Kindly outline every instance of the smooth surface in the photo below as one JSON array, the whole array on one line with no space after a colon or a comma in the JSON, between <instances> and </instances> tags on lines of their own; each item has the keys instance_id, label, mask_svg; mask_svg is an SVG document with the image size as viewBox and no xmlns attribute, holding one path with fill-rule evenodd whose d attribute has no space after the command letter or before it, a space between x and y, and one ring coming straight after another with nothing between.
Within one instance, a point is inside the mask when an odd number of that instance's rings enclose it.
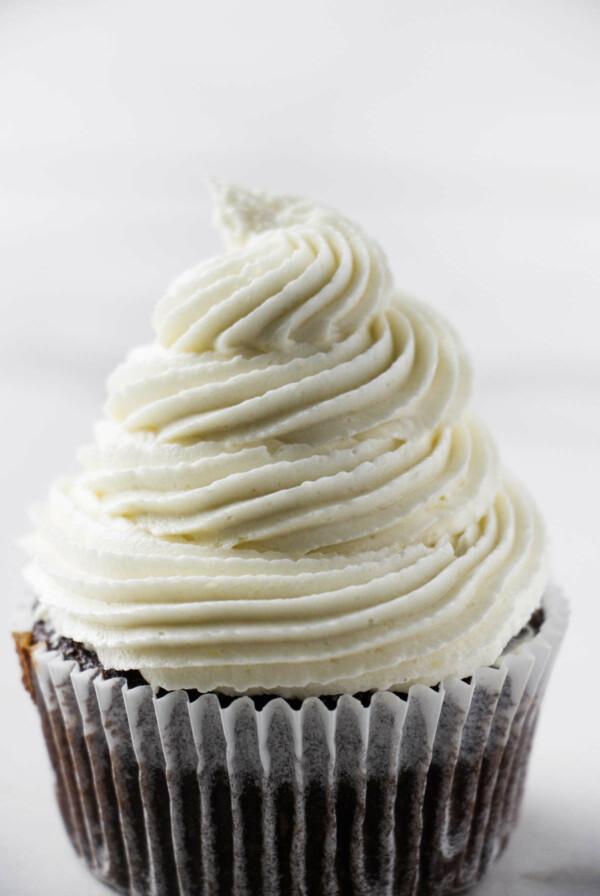
<instances>
[{"instance_id":1,"label":"smooth surface","mask_svg":"<svg viewBox=\"0 0 600 896\"><path fill-rule=\"evenodd\" d=\"M1 548L5 574L0 663L5 725L0 746L0 895L5 896L62 896L65 892L106 893L73 858L53 802L50 773L34 708L17 684L17 666L6 631L17 600L25 597L15 539L27 530L26 508L59 472L75 468L74 449L86 441L104 395L103 380L131 345L149 339L148 313L175 273L219 248L208 221L207 174L320 197L355 217L383 243L399 285L436 306L454 322L474 358L477 407L499 441L503 458L527 483L546 517L553 544L554 575L572 600L572 621L542 714L520 827L508 852L475 894L483 896L597 896L600 889L600 742L595 696L600 605L597 598L600 425L598 407L600 140L597 112L599 6L592 2L427 3L419 6L397 3L326 5L309 1L296 8L274 2L228 3L210 9L195 3L86 3L5 2L0 10L2 328L0 332L0 399L3 412Z\"/></svg>"}]
</instances>

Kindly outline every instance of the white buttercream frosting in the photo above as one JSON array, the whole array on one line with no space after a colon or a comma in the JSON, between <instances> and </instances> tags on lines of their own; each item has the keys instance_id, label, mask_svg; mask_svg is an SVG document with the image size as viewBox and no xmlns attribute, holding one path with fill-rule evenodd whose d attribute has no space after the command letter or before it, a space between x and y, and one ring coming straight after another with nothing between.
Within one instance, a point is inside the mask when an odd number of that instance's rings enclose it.
<instances>
[{"instance_id":1,"label":"white buttercream frosting","mask_svg":"<svg viewBox=\"0 0 600 896\"><path fill-rule=\"evenodd\" d=\"M469 676L480 664L492 664L539 604L546 583L543 530L535 507L520 486L499 469L495 446L487 430L470 411L471 370L452 328L431 308L397 293L382 250L355 225L329 209L290 197L273 197L221 185L215 188L218 223L230 251L178 277L154 314L156 342L133 351L109 380L105 419L98 425L94 445L81 451L82 473L56 483L45 504L35 510L35 530L28 543L34 560L26 573L38 599L37 614L61 633L93 647L106 668L139 669L152 686L302 696L384 688L404 691L415 681L433 685L448 675Z\"/></svg>"}]
</instances>

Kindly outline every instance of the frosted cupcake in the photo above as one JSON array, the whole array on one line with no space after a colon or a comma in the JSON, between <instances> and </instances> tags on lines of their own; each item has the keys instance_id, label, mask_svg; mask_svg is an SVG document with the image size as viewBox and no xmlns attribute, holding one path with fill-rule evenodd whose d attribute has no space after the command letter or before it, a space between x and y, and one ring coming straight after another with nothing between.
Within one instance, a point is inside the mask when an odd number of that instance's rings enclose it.
<instances>
[{"instance_id":1,"label":"frosted cupcake","mask_svg":"<svg viewBox=\"0 0 600 896\"><path fill-rule=\"evenodd\" d=\"M219 186L216 217L229 251L179 277L155 309L155 343L133 351L111 378L105 418L97 427L94 445L81 451L82 473L55 485L44 505L36 509L28 579L36 599L31 630L17 635L26 681L37 702L57 779L59 802L71 838L96 875L126 894L255 893L341 893L440 894L457 892L475 882L504 846L515 822L539 702L564 625L564 602L547 584L543 526L527 493L499 466L494 442L469 405L472 373L456 334L431 308L397 293L382 250L355 225L325 206Z\"/></svg>"}]
</instances>

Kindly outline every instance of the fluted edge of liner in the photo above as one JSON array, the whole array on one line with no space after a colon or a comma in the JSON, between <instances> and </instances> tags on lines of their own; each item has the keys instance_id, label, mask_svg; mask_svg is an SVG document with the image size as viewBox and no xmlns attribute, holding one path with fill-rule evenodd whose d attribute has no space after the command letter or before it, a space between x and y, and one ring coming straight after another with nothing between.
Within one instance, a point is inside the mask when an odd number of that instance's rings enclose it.
<instances>
[{"instance_id":1,"label":"fluted edge of liner","mask_svg":"<svg viewBox=\"0 0 600 896\"><path fill-rule=\"evenodd\" d=\"M124 678L103 678L98 670L81 671L76 663L39 644L32 649L32 677L43 729L55 775L59 807L74 848L96 876L119 891L132 896L265 896L362 894L366 896L436 896L458 892L472 885L502 852L515 825L522 795L527 762L540 704L566 623L568 606L558 589L550 588L544 598L545 621L536 637L503 656L494 667L480 667L468 682L448 677L436 689L415 684L405 696L380 690L366 706L353 696L343 695L332 710L316 697L305 698L297 710L282 698L274 698L259 710L248 697L238 697L223 708L213 693L191 700L182 689L156 698L149 686L128 687Z\"/></svg>"}]
</instances>

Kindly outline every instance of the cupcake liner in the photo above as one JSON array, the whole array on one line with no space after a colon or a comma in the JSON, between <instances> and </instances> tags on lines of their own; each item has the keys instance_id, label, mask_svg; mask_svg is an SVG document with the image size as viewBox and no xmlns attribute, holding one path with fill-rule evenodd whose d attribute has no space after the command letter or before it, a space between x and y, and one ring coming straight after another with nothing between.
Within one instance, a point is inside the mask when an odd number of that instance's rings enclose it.
<instances>
[{"instance_id":1,"label":"cupcake liner","mask_svg":"<svg viewBox=\"0 0 600 896\"><path fill-rule=\"evenodd\" d=\"M71 842L96 876L119 891L134 896L248 896L342 894L421 896L459 892L474 884L503 849L515 824L540 702L566 622L566 602L555 589L544 595L545 622L536 636L502 656L495 666L479 668L469 681L448 678L436 688L414 685L406 695L377 691L367 704L353 696L342 695L332 709L316 696L302 700L298 709L282 698L273 698L260 710L249 697L233 698L225 708L213 693L190 700L185 690L154 697L149 686L128 687L124 678L104 678L98 670L81 671L76 663L40 644L32 649L31 675L56 781L58 802Z\"/></svg>"}]
</instances>

